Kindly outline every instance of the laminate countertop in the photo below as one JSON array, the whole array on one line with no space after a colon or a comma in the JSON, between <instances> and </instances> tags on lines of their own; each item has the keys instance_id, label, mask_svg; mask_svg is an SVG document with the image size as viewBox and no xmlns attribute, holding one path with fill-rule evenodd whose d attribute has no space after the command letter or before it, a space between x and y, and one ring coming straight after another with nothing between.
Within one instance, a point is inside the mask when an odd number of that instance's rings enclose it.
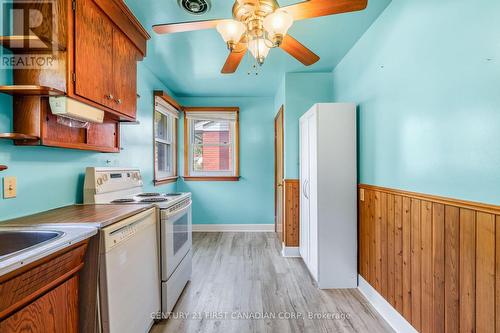
<instances>
[{"instance_id":1,"label":"laminate countertop","mask_svg":"<svg viewBox=\"0 0 500 333\"><path fill-rule=\"evenodd\" d=\"M91 204L87 205L72 205L54 209L39 213L27 216L4 221L0 223L0 227L11 226L25 226L54 225L81 225L92 226L98 228L103 228L117 222L154 207L154 205L146 204L131 204L127 205L123 204L116 205L110 204L106 204L98 205Z\"/></svg>"}]
</instances>

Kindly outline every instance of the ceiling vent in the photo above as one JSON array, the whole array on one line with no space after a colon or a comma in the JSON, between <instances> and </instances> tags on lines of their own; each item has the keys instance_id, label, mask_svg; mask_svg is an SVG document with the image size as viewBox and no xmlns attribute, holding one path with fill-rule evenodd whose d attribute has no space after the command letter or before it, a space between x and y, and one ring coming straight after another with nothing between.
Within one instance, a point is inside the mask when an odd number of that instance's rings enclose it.
<instances>
[{"instance_id":1,"label":"ceiling vent","mask_svg":"<svg viewBox=\"0 0 500 333\"><path fill-rule=\"evenodd\" d=\"M189 13L192 14L196 15L200 15L205 13L209 11L211 6L210 0L178 0L178 2L179 6Z\"/></svg>"}]
</instances>

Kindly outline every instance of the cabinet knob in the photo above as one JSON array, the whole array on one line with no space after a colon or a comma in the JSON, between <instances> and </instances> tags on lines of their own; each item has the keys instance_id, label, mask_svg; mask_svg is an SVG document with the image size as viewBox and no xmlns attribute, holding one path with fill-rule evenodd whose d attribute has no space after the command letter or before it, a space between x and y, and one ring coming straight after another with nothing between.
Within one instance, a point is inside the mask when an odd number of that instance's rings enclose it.
<instances>
[{"instance_id":1,"label":"cabinet knob","mask_svg":"<svg viewBox=\"0 0 500 333\"><path fill-rule=\"evenodd\" d=\"M105 95L105 98L111 100L114 98L112 94L109 94Z\"/></svg>"},{"instance_id":2,"label":"cabinet knob","mask_svg":"<svg viewBox=\"0 0 500 333\"><path fill-rule=\"evenodd\" d=\"M122 100L120 99L115 99L116 103L118 104L122 104Z\"/></svg>"}]
</instances>

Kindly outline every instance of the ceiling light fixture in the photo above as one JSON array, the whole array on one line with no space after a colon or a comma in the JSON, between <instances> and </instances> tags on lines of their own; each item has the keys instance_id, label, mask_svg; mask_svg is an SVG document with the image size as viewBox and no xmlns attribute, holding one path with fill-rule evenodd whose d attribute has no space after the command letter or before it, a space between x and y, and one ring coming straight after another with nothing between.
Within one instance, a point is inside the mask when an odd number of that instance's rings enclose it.
<instances>
[{"instance_id":1,"label":"ceiling light fixture","mask_svg":"<svg viewBox=\"0 0 500 333\"><path fill-rule=\"evenodd\" d=\"M271 2L267 3L263 2L257 2L257 6L251 2L237 1L233 9L233 15L235 19L222 21L217 25L217 29L226 43L230 51L234 51L237 45L241 43L245 44L259 65L263 64L271 48L280 47L289 29L293 23L293 17L284 10L280 9Z\"/></svg>"},{"instance_id":2,"label":"ceiling light fixture","mask_svg":"<svg viewBox=\"0 0 500 333\"><path fill-rule=\"evenodd\" d=\"M215 19L158 24L153 26L153 30L159 34L168 34L211 29L216 28L222 36L230 51L221 70L222 75L235 73L248 50L256 59L253 69L257 69L265 60L268 55L270 48L278 47L306 66L311 66L319 61L320 57L289 34L288 31L294 21L358 11L366 9L369 0L307 0L301 1L295 0L291 5L280 7L277 0L229 0L234 2L232 9L232 20L224 19ZM209 2L211 0L177 0L188 3ZM196 4L190 7L197 8Z\"/></svg>"},{"instance_id":3,"label":"ceiling light fixture","mask_svg":"<svg viewBox=\"0 0 500 333\"><path fill-rule=\"evenodd\" d=\"M293 17L284 10L278 10L273 13L266 16L263 22L264 29L267 33L268 37L276 47L280 46L282 42L284 37L293 23Z\"/></svg>"},{"instance_id":4,"label":"ceiling light fixture","mask_svg":"<svg viewBox=\"0 0 500 333\"><path fill-rule=\"evenodd\" d=\"M263 38L256 38L251 40L250 40L248 44L248 48L253 57L254 57L259 65L263 64L268 54L269 54L270 48L267 44L266 46L266 40Z\"/></svg>"},{"instance_id":5,"label":"ceiling light fixture","mask_svg":"<svg viewBox=\"0 0 500 333\"><path fill-rule=\"evenodd\" d=\"M242 36L245 32L245 28L244 24L238 21L234 20L227 20L222 22L217 25L217 30L220 34L227 45L229 50L233 51L241 39Z\"/></svg>"}]
</instances>

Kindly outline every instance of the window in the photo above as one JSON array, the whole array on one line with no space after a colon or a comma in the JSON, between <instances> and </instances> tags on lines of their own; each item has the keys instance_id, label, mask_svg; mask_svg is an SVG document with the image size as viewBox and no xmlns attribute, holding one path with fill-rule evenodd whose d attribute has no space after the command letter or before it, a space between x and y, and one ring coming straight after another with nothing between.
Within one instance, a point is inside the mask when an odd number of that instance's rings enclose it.
<instances>
[{"instance_id":1,"label":"window","mask_svg":"<svg viewBox=\"0 0 500 333\"><path fill-rule=\"evenodd\" d=\"M154 127L154 180L155 186L176 180L177 176L177 131L178 111L161 96L155 94Z\"/></svg>"},{"instance_id":2,"label":"window","mask_svg":"<svg viewBox=\"0 0 500 333\"><path fill-rule=\"evenodd\" d=\"M184 108L185 114L185 180L239 180L239 124L238 119L239 109L231 107L229 108Z\"/></svg>"}]
</instances>

